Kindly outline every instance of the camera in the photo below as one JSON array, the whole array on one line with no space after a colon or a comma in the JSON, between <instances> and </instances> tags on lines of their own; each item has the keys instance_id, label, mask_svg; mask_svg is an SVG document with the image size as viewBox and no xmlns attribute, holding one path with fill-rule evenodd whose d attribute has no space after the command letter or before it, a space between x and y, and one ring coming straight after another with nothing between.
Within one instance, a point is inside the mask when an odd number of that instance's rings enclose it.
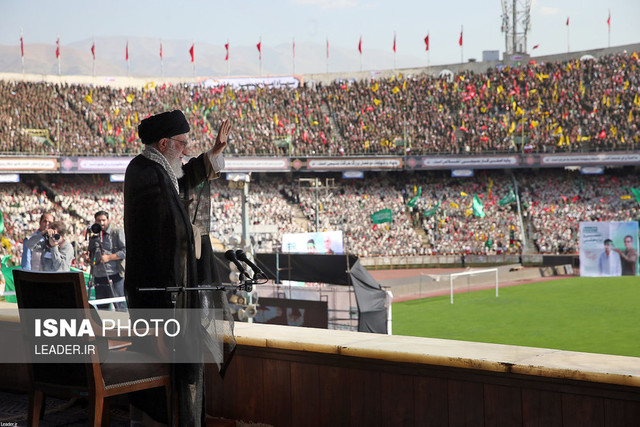
<instances>
[{"instance_id":1,"label":"camera","mask_svg":"<svg viewBox=\"0 0 640 427\"><path fill-rule=\"evenodd\" d=\"M61 237L62 236L58 233L53 233L50 238L55 242L56 242L60 241ZM50 247L49 236L45 236L44 242L46 247Z\"/></svg>"},{"instance_id":2,"label":"camera","mask_svg":"<svg viewBox=\"0 0 640 427\"><path fill-rule=\"evenodd\" d=\"M102 226L98 223L95 223L89 227L88 228L89 231L94 234L98 234L103 230Z\"/></svg>"}]
</instances>

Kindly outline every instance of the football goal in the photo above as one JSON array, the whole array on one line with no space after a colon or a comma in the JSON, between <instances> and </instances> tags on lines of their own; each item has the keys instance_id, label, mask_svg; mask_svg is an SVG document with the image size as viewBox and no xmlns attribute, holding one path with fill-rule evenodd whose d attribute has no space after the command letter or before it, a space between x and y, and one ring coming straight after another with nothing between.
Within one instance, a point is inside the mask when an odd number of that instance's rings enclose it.
<instances>
[{"instance_id":1,"label":"football goal","mask_svg":"<svg viewBox=\"0 0 640 427\"><path fill-rule=\"evenodd\" d=\"M499 291L499 277L497 268L488 268L490 269L473 270L457 273L453 273L449 275L450 295L450 303L453 304L454 298L454 289L464 289L465 285L464 280L455 280L466 276L466 286L468 293L471 289L471 286L477 287L479 285L487 286L494 282L495 288L495 296L498 297Z\"/></svg>"}]
</instances>

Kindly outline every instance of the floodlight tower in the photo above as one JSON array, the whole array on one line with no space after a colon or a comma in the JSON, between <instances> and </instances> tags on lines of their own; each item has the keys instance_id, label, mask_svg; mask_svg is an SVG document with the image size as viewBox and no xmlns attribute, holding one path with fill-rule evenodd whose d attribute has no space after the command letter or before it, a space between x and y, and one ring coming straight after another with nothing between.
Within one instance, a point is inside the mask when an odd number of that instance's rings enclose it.
<instances>
[{"instance_id":1,"label":"floodlight tower","mask_svg":"<svg viewBox=\"0 0 640 427\"><path fill-rule=\"evenodd\" d=\"M505 35L505 55L522 54L527 54L527 38L530 25L531 0L502 0L502 11L503 9L501 30Z\"/></svg>"}]
</instances>

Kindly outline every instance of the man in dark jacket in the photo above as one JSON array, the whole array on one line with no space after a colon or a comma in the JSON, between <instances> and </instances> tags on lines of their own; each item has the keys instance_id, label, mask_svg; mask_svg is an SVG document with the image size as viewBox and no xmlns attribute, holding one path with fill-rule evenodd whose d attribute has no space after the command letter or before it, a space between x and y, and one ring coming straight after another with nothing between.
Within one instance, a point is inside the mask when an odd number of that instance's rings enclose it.
<instances>
[{"instance_id":1,"label":"man in dark jacket","mask_svg":"<svg viewBox=\"0 0 640 427\"><path fill-rule=\"evenodd\" d=\"M178 308L198 308L197 293L183 293L178 302L172 300L172 293L140 291L140 288L161 288L181 286L196 286L197 275L194 232L185 202L181 197L181 193L191 194L193 189L205 180L218 177L225 164L220 153L226 148L230 127L228 120L223 121L213 147L183 165L182 160L188 153L190 127L183 113L177 110L148 117L141 122L138 128L139 137L145 145L143 152L132 160L126 170L124 190L124 222L127 247L127 260L125 274L125 293L130 311L145 308L173 308L175 303ZM177 365L176 370L176 388L178 392L180 425L197 425L202 423L202 366L192 365ZM192 391L195 383L196 394L188 392L190 386Z\"/></svg>"}]
</instances>

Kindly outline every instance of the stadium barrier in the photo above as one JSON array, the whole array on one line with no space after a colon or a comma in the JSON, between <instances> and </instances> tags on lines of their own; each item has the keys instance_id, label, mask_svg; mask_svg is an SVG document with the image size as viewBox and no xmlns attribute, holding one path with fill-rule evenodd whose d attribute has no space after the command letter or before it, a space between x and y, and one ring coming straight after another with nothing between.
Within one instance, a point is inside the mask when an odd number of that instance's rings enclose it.
<instances>
[{"instance_id":1,"label":"stadium barrier","mask_svg":"<svg viewBox=\"0 0 640 427\"><path fill-rule=\"evenodd\" d=\"M381 256L360 258L360 262L368 269L391 269L461 267L463 263L462 259L462 255L410 255L406 256ZM524 255L514 254L490 255L482 255L464 254L464 266L477 266L475 267L506 265L511 264L521 264L527 266L535 266L567 264L574 264L571 259L578 256L568 256L562 257L554 256L547 265L547 256L540 254L528 254Z\"/></svg>"},{"instance_id":2,"label":"stadium barrier","mask_svg":"<svg viewBox=\"0 0 640 427\"><path fill-rule=\"evenodd\" d=\"M292 425L318 426L335 425L438 425L543 425L567 426L601 425L635 425L640 408L640 358L471 342L243 323L236 323L237 351L223 381L213 369L207 372L207 408L211 415L227 419L258 422L279 426Z\"/></svg>"}]
</instances>

